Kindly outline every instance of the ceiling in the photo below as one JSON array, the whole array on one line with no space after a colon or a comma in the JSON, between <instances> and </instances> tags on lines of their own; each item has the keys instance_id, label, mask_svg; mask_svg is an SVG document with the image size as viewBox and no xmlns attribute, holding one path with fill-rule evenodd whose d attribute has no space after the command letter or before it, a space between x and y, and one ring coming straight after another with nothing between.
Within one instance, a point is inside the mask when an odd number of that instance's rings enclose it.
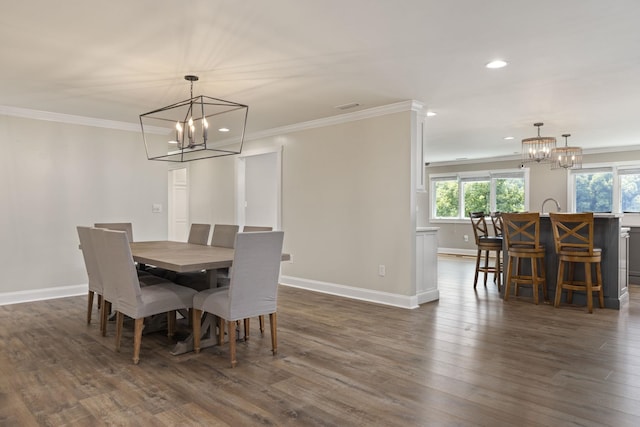
<instances>
[{"instance_id":1,"label":"ceiling","mask_svg":"<svg viewBox=\"0 0 640 427\"><path fill-rule=\"evenodd\" d=\"M410 100L421 101L438 116L428 118L426 159L432 162L512 156L520 150L520 139L536 135L533 122L544 122L542 136L555 136L562 143L561 133L572 133L569 143L589 150L640 145L640 2L636 0L483 0L334 0L312 1L288 0L112 0L105 2L70 0L59 2L24 0L3 3L0 19L0 105L136 123L139 114L188 98L188 84L182 79L186 73L200 76L193 92L249 105L248 134L344 113L335 106L352 103L361 104L349 112ZM509 62L507 67L493 71L484 64L498 57Z\"/></svg>"}]
</instances>

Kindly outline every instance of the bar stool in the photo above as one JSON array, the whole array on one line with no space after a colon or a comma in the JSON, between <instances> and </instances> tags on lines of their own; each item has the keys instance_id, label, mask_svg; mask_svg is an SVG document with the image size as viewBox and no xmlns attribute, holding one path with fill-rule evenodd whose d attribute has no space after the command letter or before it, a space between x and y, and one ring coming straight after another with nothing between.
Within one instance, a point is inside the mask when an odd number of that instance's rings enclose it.
<instances>
[{"instance_id":1,"label":"bar stool","mask_svg":"<svg viewBox=\"0 0 640 427\"><path fill-rule=\"evenodd\" d=\"M504 301L508 301L511 285L515 283L515 295L518 295L519 284L532 284L533 300L536 306L539 302L539 288L542 287L543 299L548 302L544 261L545 247L540 244L540 214L536 213L506 213L502 214L508 259L505 283ZM530 274L523 274L522 269L522 260L528 259L530 264Z\"/></svg>"},{"instance_id":2,"label":"bar stool","mask_svg":"<svg viewBox=\"0 0 640 427\"><path fill-rule=\"evenodd\" d=\"M499 291L501 288L501 264L500 260L503 243L503 238L496 236L489 236L487 224L485 220L484 212L470 212L469 215L473 228L477 250L476 269L474 279L474 289L476 288L478 277L480 272L484 272L484 286L486 287L488 273L494 273L494 281L497 281ZM496 252L496 261L492 267L489 263L489 257L491 252ZM481 260L484 255L484 264L481 266Z\"/></svg>"},{"instance_id":3,"label":"bar stool","mask_svg":"<svg viewBox=\"0 0 640 427\"><path fill-rule=\"evenodd\" d=\"M594 247L594 220L593 213L579 213L575 214L563 213L549 213L554 237L555 249L559 259L558 272L554 305L555 307L559 306L563 290L567 290L567 303L572 304L573 291L581 291L586 292L587 308L589 313L593 313L593 292L599 292L599 306L604 309L604 300L601 267L602 250ZM576 280L574 276L575 264L582 263L585 269L584 280ZM595 283L592 277L592 268L595 264ZM565 268L568 264L568 271L567 278L565 279Z\"/></svg>"}]
</instances>

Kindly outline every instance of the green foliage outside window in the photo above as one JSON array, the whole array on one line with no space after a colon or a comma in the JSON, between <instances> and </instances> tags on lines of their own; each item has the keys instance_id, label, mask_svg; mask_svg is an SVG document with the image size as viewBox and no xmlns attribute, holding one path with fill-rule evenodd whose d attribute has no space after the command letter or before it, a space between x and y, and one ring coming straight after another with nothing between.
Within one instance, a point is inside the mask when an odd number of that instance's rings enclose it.
<instances>
[{"instance_id":1,"label":"green foliage outside window","mask_svg":"<svg viewBox=\"0 0 640 427\"><path fill-rule=\"evenodd\" d=\"M459 214L458 211L459 207L458 200L458 182L457 181L437 181L434 185L436 205L436 217L441 218L457 218Z\"/></svg>"},{"instance_id":2,"label":"green foliage outside window","mask_svg":"<svg viewBox=\"0 0 640 427\"><path fill-rule=\"evenodd\" d=\"M524 211L525 204L524 185L524 179L520 178L500 178L496 180L496 211L503 212L509 213L514 212L520 212Z\"/></svg>"},{"instance_id":3,"label":"green foliage outside window","mask_svg":"<svg viewBox=\"0 0 640 427\"><path fill-rule=\"evenodd\" d=\"M435 206L434 218L462 218L467 217L469 212L483 212L488 213L494 210L502 212L520 212L524 210L525 204L525 178L518 176L494 176L496 177L476 180L468 180L456 178L433 181L434 202ZM491 193L493 187L496 194ZM494 204L496 209L491 209ZM459 211L462 204L462 212Z\"/></svg>"},{"instance_id":4,"label":"green foliage outside window","mask_svg":"<svg viewBox=\"0 0 640 427\"><path fill-rule=\"evenodd\" d=\"M581 173L575 174L576 212L612 212L613 200L613 172L597 172L595 173Z\"/></svg>"},{"instance_id":5,"label":"green foliage outside window","mask_svg":"<svg viewBox=\"0 0 640 427\"><path fill-rule=\"evenodd\" d=\"M620 176L622 211L625 212L640 212L640 174L624 174Z\"/></svg>"},{"instance_id":6,"label":"green foliage outside window","mask_svg":"<svg viewBox=\"0 0 640 427\"><path fill-rule=\"evenodd\" d=\"M464 210L466 215L470 212L481 212L490 213L490 181L474 181L472 182L465 182L463 186L464 196Z\"/></svg>"}]
</instances>

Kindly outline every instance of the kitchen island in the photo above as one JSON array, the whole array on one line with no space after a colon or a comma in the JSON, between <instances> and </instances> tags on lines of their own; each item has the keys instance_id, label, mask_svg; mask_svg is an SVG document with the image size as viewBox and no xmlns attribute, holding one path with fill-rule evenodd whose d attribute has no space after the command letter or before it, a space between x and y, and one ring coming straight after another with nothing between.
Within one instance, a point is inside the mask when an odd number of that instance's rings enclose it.
<instances>
[{"instance_id":1,"label":"kitchen island","mask_svg":"<svg viewBox=\"0 0 640 427\"><path fill-rule=\"evenodd\" d=\"M602 249L602 260L601 264L604 293L604 302L606 308L620 309L628 300L628 280L627 263L628 257L627 248L628 240L621 225L622 214L603 214L595 213L594 218L594 246ZM545 246L545 259L546 283L549 297L552 305L555 297L558 261L555 251L554 241L549 214L541 214L540 229L540 243ZM586 305L586 295L582 292L574 292L573 299L573 305ZM507 255L505 247L504 253L503 282L506 285ZM531 295L531 288L526 286L520 286L520 295ZM577 278L582 277L585 269L581 266L577 266L575 272ZM564 291L561 304L565 302L566 294ZM501 291L501 297L504 297L504 285ZM597 300L594 300L595 308L598 308ZM512 288L511 295L515 295Z\"/></svg>"}]
</instances>

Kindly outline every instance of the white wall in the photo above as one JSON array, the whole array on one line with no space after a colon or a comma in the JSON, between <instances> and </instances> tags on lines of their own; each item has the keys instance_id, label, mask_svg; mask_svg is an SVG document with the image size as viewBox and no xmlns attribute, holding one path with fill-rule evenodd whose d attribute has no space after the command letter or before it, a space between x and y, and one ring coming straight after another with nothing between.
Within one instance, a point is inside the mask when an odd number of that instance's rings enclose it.
<instances>
[{"instance_id":1,"label":"white wall","mask_svg":"<svg viewBox=\"0 0 640 427\"><path fill-rule=\"evenodd\" d=\"M327 284L400 295L410 295L413 290L411 271L415 232L411 225L411 113L407 111L383 116L289 133L245 143L245 151L283 147L282 164L282 228L285 232L285 251L293 255L294 263L283 263L283 275L309 283L315 281ZM233 221L235 199L231 157L201 161L191 169L192 197L199 200L192 202L192 221L224 222ZM377 275L380 263L386 266L386 276Z\"/></svg>"},{"instance_id":2,"label":"white wall","mask_svg":"<svg viewBox=\"0 0 640 427\"><path fill-rule=\"evenodd\" d=\"M0 303L2 294L20 291L31 291L86 284L87 280L81 254L78 248L77 225L90 225L96 222L132 222L135 240L167 239L167 163L147 161L140 132L128 131L5 116L0 116L0 198L2 205L0 216ZM164 209L162 213L151 213L152 203L161 203Z\"/></svg>"}]
</instances>

